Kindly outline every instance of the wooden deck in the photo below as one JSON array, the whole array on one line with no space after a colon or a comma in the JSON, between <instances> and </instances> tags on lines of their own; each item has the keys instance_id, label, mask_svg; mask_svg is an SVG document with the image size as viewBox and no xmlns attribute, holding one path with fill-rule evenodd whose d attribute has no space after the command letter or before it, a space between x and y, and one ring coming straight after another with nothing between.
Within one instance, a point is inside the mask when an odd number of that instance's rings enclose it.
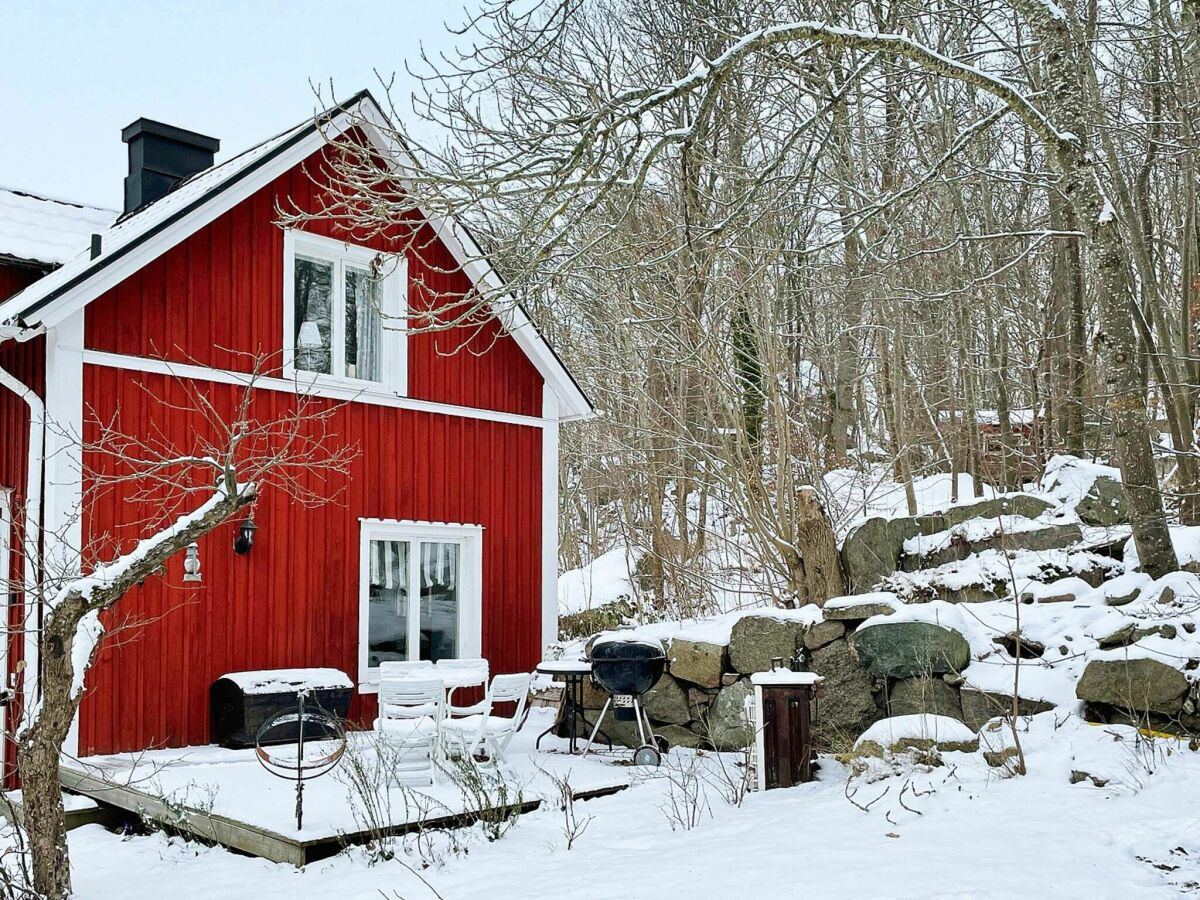
<instances>
[{"instance_id":1,"label":"wooden deck","mask_svg":"<svg viewBox=\"0 0 1200 900\"><path fill-rule=\"evenodd\" d=\"M98 824L110 828L119 826L128 816L125 812L113 806L97 802L90 798L65 794L64 799L66 826L68 831L90 824ZM14 818L18 824L23 822L24 813L19 790L6 794L7 803L0 803L0 820L9 821Z\"/></svg>"},{"instance_id":2,"label":"wooden deck","mask_svg":"<svg viewBox=\"0 0 1200 900\"><path fill-rule=\"evenodd\" d=\"M124 811L186 836L273 861L299 866L334 855L349 845L362 844L383 835L398 835L419 830L463 827L490 813L503 813L505 806L474 810L456 786L444 783L429 789L432 802L414 810L394 799L387 805L392 819L378 828L364 829L353 813L344 785L332 776L307 784L303 832L294 829L292 786L260 770L250 751L227 751L212 747L63 761L60 778L64 789L92 799L106 812ZM574 798L580 801L615 794L629 786L630 770L595 759L543 753L514 755L514 780L521 785L511 807L521 814L538 809L545 800L558 800L558 788L552 779L569 776Z\"/></svg>"}]
</instances>

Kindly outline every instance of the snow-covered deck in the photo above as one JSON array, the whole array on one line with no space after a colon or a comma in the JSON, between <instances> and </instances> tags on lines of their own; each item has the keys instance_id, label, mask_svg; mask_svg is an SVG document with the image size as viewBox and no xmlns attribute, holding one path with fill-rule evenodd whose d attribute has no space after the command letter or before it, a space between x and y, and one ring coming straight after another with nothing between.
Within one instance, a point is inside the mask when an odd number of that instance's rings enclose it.
<instances>
[{"instance_id":1,"label":"snow-covered deck","mask_svg":"<svg viewBox=\"0 0 1200 900\"><path fill-rule=\"evenodd\" d=\"M345 757L335 772L305 783L303 829L295 828L295 785L265 771L256 759L254 749L232 750L211 745L82 758L63 763L61 780L65 788L198 837L257 856L298 865L336 853L347 844L366 842L383 831L395 834L426 827L448 827L476 820L481 811L454 779L443 775L433 786L380 786L371 790L373 805L387 821L373 821L363 812L362 787L352 787L351 771L371 770L379 761L376 732L351 732ZM503 767L507 793L494 809L519 803L522 813L536 809L543 800L560 798L556 779L566 779L578 800L623 790L631 781L630 767L614 764L629 754L572 756L562 751L567 743L548 736L540 753L533 750L533 739L552 722L553 710L535 708L508 751L509 762Z\"/></svg>"}]
</instances>

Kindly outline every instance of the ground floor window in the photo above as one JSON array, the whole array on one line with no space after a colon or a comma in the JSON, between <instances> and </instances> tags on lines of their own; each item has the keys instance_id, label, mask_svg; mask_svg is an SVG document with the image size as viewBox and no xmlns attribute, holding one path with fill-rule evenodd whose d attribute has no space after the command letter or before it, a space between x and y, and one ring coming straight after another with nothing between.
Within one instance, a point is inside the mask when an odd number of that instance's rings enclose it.
<instances>
[{"instance_id":1,"label":"ground floor window","mask_svg":"<svg viewBox=\"0 0 1200 900\"><path fill-rule=\"evenodd\" d=\"M360 681L365 688L377 684L379 664L388 661L478 657L480 653L482 527L374 519L362 521L360 577Z\"/></svg>"}]
</instances>

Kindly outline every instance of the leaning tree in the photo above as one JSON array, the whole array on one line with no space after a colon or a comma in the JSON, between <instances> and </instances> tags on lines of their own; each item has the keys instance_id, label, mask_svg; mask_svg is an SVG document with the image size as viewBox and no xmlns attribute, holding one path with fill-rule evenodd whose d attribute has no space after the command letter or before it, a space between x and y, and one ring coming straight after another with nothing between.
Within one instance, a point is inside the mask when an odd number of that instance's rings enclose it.
<instances>
[{"instance_id":1,"label":"leaning tree","mask_svg":"<svg viewBox=\"0 0 1200 900\"><path fill-rule=\"evenodd\" d=\"M27 698L16 732L17 761L22 787L22 819L31 860L32 886L39 896L58 900L72 894L66 825L59 775L61 750L83 699L87 672L104 641L118 630L122 600L134 586L164 573L166 563L189 546L252 506L267 492L284 492L300 506L315 506L337 498L358 446L331 428L339 405L310 396L299 386L285 413L274 404L263 404L258 384L267 360L259 357L228 403L219 402L205 385L171 377L165 387L145 389L150 398L145 410L189 418L195 430L185 446L166 438L164 431L143 420L122 422L121 411L102 417L93 411L85 419L87 437L72 435L83 461L84 507L108 490L119 490L128 510L154 510L127 524L142 537L113 559L97 559L96 547L58 547L48 558L34 596L26 598L26 610L41 610L27 618L41 647L37 697ZM39 549L25 545L26 560Z\"/></svg>"}]
</instances>

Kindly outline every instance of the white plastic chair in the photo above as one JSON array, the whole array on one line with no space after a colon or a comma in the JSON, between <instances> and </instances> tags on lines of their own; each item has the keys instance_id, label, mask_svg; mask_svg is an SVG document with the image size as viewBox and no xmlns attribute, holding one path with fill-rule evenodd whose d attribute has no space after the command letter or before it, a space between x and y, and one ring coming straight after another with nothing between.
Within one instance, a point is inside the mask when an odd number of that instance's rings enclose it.
<instances>
[{"instance_id":1,"label":"white plastic chair","mask_svg":"<svg viewBox=\"0 0 1200 900\"><path fill-rule=\"evenodd\" d=\"M494 765L506 760L505 752L522 724L528 699L531 677L529 673L494 676L483 702L484 710L481 714L448 720L442 725L444 733L460 747L465 757L471 758L477 750L485 750ZM514 703L516 708L511 717L495 715L492 711L494 704Z\"/></svg>"},{"instance_id":2,"label":"white plastic chair","mask_svg":"<svg viewBox=\"0 0 1200 900\"><path fill-rule=\"evenodd\" d=\"M437 678L427 678L406 674L396 674L395 670L381 671L379 698L379 716L374 726L398 751L394 768L401 779L407 782L421 782L433 784L441 748L445 695L444 681Z\"/></svg>"},{"instance_id":3,"label":"white plastic chair","mask_svg":"<svg viewBox=\"0 0 1200 900\"><path fill-rule=\"evenodd\" d=\"M482 714L486 709L486 697L476 703L463 706L453 705L453 692L459 687L479 686L486 687L489 676L489 662L482 658L467 659L441 659L435 665L435 671L443 677L448 687L448 708L447 712L449 716L466 716Z\"/></svg>"},{"instance_id":4,"label":"white plastic chair","mask_svg":"<svg viewBox=\"0 0 1200 900\"><path fill-rule=\"evenodd\" d=\"M381 678L390 675L394 676L419 677L435 677L435 663L430 660L416 660L410 661L402 660L400 661L385 661L380 663L379 667Z\"/></svg>"}]
</instances>

